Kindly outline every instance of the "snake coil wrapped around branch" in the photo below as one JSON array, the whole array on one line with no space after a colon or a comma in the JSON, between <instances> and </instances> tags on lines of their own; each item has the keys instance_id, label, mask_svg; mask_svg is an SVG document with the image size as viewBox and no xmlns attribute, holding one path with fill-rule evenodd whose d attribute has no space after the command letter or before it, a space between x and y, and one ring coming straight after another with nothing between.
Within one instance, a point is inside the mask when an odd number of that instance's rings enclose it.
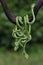
<instances>
[{"instance_id":1,"label":"snake coil wrapped around branch","mask_svg":"<svg viewBox=\"0 0 43 65\"><path fill-rule=\"evenodd\" d=\"M22 21L22 17L21 16L18 16L16 17L16 25L15 25L15 28L13 29L13 32L12 35L14 38L15 39L15 42L14 42L14 50L17 51L19 47L19 46L22 46L23 47L23 53L27 59L28 58L28 54L26 53L25 48L26 47L26 43L29 42L31 40L31 25L35 22L35 15L34 15L34 12L33 10L35 5L34 4L32 5L32 15L33 15L33 20L30 23L28 18L28 15L24 16L24 22ZM19 23L21 23L19 24ZM20 24L22 24L20 25Z\"/></svg>"}]
</instances>

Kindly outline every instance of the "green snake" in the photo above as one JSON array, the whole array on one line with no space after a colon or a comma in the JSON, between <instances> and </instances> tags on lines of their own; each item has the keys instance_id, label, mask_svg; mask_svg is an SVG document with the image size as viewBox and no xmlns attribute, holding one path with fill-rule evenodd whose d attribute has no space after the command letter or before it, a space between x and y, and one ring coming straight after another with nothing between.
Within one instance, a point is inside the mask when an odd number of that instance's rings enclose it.
<instances>
[{"instance_id":1,"label":"green snake","mask_svg":"<svg viewBox=\"0 0 43 65\"><path fill-rule=\"evenodd\" d=\"M23 53L28 60L28 55L25 50L25 49L27 42L29 42L31 39L31 26L35 21L35 19L34 10L33 10L35 5L33 4L31 9L32 9L33 20L30 22L29 23L29 19L28 15L26 15L23 17L23 21L22 22L22 17L21 16L17 16L16 19L16 25L14 27L12 35L14 38L15 39L14 44L14 51L17 51L20 45L21 47L22 45L23 51ZM21 25L20 26L20 24L21 24Z\"/></svg>"}]
</instances>

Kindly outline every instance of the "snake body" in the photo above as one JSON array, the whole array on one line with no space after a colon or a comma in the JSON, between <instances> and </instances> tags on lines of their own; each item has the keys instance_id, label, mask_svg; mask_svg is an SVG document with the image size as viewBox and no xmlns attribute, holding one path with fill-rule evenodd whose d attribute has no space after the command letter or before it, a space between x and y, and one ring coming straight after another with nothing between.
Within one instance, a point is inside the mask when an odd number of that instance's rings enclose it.
<instances>
[{"instance_id":1,"label":"snake body","mask_svg":"<svg viewBox=\"0 0 43 65\"><path fill-rule=\"evenodd\" d=\"M24 21L22 21L22 17L21 16L18 16L16 17L16 25L15 25L15 28L13 29L13 32L12 35L15 38L15 42L14 42L14 50L17 51L19 47L19 46L22 46L23 47L23 52L26 58L28 58L28 54L26 53L25 48L26 47L26 43L29 42L31 40L31 26L35 22L35 15L34 15L34 10L33 10L35 5L32 5L32 15L33 15L33 20L31 22L29 22L29 18L28 18L28 15L27 15L23 17ZM19 24L19 23L21 23ZM20 25L21 24L21 25Z\"/></svg>"}]
</instances>

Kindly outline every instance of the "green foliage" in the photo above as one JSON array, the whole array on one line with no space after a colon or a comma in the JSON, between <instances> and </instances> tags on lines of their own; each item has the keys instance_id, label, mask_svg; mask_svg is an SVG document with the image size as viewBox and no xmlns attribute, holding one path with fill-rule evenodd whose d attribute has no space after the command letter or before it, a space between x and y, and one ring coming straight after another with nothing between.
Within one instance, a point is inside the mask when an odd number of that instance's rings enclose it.
<instances>
[{"instance_id":1,"label":"green foliage","mask_svg":"<svg viewBox=\"0 0 43 65\"><path fill-rule=\"evenodd\" d=\"M14 29L14 25L11 23L10 22L7 18L6 15L5 15L2 7L0 3L0 44L2 44L3 46L3 44L7 46L8 45L12 43L13 46L14 39L12 37L12 29ZM6 0L7 2L8 7L13 15L14 16L19 16L17 15L23 16L27 14L31 15L29 14L31 14L30 8L31 4L36 2L38 0L29 0L31 1L27 0L12 0L14 1L10 0ZM41 42L43 43L43 9L42 7L38 13L37 17L36 18L36 22L37 23L33 24L31 33L32 35L32 41L31 39L32 45L35 41L35 43L38 42L42 43ZM39 40L40 40L41 41L39 41Z\"/></svg>"}]
</instances>

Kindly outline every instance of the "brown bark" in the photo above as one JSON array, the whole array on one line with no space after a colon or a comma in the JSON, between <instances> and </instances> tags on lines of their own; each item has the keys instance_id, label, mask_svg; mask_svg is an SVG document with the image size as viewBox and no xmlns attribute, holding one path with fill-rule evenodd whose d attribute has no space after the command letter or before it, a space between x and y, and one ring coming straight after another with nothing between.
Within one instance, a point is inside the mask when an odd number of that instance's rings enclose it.
<instances>
[{"instance_id":1,"label":"brown bark","mask_svg":"<svg viewBox=\"0 0 43 65\"><path fill-rule=\"evenodd\" d=\"M16 18L12 16L12 15L9 10L7 4L5 0L0 0L1 3L4 11L7 17L12 23L16 24ZM34 8L34 12L35 16L36 17L39 10L43 4L43 0L38 0ZM29 21L31 22L33 18L33 16L31 14L29 17Z\"/></svg>"}]
</instances>

